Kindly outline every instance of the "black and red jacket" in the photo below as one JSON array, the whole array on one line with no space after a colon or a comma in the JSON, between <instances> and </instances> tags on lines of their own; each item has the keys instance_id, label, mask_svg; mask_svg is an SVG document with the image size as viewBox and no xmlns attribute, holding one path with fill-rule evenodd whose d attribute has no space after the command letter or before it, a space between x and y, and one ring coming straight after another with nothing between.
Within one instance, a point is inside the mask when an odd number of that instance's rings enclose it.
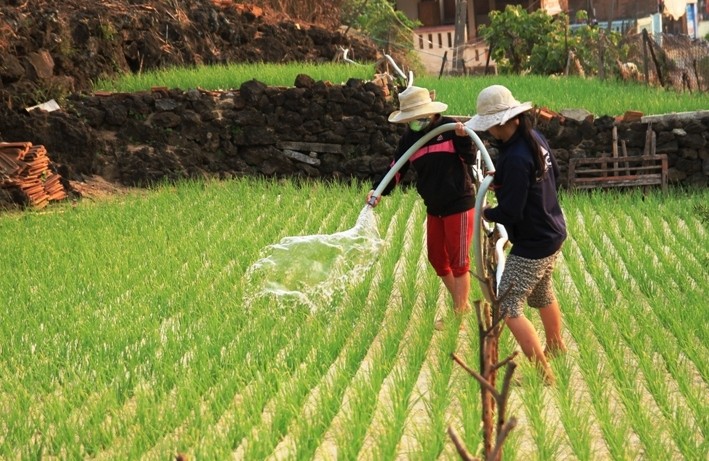
<instances>
[{"instance_id":1,"label":"black and red jacket","mask_svg":"<svg viewBox=\"0 0 709 461\"><path fill-rule=\"evenodd\" d=\"M384 189L381 195L388 195L401 180L412 164L416 173L416 188L423 200L429 214L436 216L447 216L474 208L475 201L474 190L469 167L474 161L473 143L469 136L456 136L454 129L444 132L432 139L411 155L408 160ZM455 119L448 117L441 117L426 131L414 132L407 127L399 142L390 168L405 154L408 149L432 129L443 124L456 123ZM375 190L383 178L383 176L372 185Z\"/></svg>"}]
</instances>

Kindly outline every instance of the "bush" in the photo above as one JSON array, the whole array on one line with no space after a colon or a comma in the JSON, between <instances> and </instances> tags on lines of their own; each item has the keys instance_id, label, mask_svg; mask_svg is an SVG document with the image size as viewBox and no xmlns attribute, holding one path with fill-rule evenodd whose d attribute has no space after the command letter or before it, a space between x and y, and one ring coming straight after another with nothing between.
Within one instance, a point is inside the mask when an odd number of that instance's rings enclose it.
<instances>
[{"instance_id":1,"label":"bush","mask_svg":"<svg viewBox=\"0 0 709 461\"><path fill-rule=\"evenodd\" d=\"M569 54L573 52L586 74L599 74L602 66L604 75L617 73L617 62L624 54L624 47L620 46L620 35L615 32L608 33L605 29L585 23L572 32L568 26L568 18L563 12L555 17L549 16L543 9L528 13L521 5L508 5L504 11L494 11L490 13L490 24L481 26L480 34L492 48L492 56L501 72L519 74L525 72L544 75L556 74L565 72ZM587 17L586 11L580 11L577 15L577 20L584 21Z\"/></svg>"}]
</instances>

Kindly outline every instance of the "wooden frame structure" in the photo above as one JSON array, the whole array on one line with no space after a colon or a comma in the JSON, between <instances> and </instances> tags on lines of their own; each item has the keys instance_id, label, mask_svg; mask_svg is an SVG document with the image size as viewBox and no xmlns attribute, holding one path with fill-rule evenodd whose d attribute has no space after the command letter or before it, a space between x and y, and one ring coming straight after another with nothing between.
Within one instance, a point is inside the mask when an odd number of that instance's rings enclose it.
<instances>
[{"instance_id":1,"label":"wooden frame structure","mask_svg":"<svg viewBox=\"0 0 709 461\"><path fill-rule=\"evenodd\" d=\"M603 188L614 187L661 186L663 191L667 191L668 179L668 158L666 154L613 157L581 158L573 158L569 160L568 179L568 188L573 189Z\"/></svg>"}]
</instances>

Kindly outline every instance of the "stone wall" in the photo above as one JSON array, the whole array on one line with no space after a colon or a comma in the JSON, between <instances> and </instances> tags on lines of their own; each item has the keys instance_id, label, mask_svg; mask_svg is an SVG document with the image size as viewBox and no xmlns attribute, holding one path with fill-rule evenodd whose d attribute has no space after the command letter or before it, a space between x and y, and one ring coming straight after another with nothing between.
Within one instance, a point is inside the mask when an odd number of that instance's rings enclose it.
<instances>
[{"instance_id":1,"label":"stone wall","mask_svg":"<svg viewBox=\"0 0 709 461\"><path fill-rule=\"evenodd\" d=\"M293 87L268 87L256 80L244 83L238 90L217 92L156 89L144 93L74 95L62 111L7 114L0 129L0 139L8 141L26 140L45 145L53 161L64 166L60 172L72 179L80 179L82 175L99 175L110 181L142 186L166 179L215 177L226 178L248 175L368 181L386 172L403 127L387 122L387 115L395 109L388 87L353 79L342 85L315 81L301 74ZM537 125L549 139L564 173L569 157L607 155L611 150L614 123L630 155L642 154L648 122L620 123L609 117L587 117L581 121L556 117ZM706 185L709 177L709 115L709 111L689 117L667 117L650 120L656 133L657 153L668 153L669 159L671 183Z\"/></svg>"},{"instance_id":2,"label":"stone wall","mask_svg":"<svg viewBox=\"0 0 709 461\"><path fill-rule=\"evenodd\" d=\"M611 156L613 148L613 126L617 129L617 147L619 155L623 155L622 147L624 143L628 155L642 155L646 148L646 132L650 127L655 135L655 151L659 154L667 154L669 166L668 176L670 183L675 184L706 186L709 182L709 110L700 112L651 116L642 117L639 121L629 122L620 121L608 116L596 118L588 117L580 121L570 118L556 117L547 122L541 122L537 125L549 140L564 174L570 158Z\"/></svg>"}]
</instances>

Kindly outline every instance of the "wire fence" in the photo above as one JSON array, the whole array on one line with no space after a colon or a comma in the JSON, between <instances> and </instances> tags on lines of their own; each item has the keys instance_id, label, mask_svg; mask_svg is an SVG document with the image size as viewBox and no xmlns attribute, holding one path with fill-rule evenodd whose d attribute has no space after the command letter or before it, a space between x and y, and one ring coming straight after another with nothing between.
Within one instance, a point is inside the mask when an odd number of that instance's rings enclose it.
<instances>
[{"instance_id":1,"label":"wire fence","mask_svg":"<svg viewBox=\"0 0 709 461\"><path fill-rule=\"evenodd\" d=\"M625 78L631 78L653 85L685 91L709 91L709 42L703 39L694 39L685 35L656 34L651 37L645 32L626 37L621 44L630 47L626 63L635 65L625 67L626 73L621 75Z\"/></svg>"}]
</instances>

